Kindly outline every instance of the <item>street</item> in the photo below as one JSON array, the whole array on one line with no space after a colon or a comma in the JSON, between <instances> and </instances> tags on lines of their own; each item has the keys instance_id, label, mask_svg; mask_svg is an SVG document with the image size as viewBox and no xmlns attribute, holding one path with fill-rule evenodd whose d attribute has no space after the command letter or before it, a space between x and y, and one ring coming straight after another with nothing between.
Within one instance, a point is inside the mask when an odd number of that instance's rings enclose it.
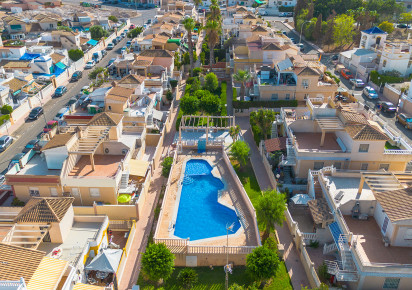
<instances>
[{"instance_id":1,"label":"street","mask_svg":"<svg viewBox=\"0 0 412 290\"><path fill-rule=\"evenodd\" d=\"M36 121L27 121L11 135L15 140L11 146L4 152L0 154L0 172L6 169L12 157L17 153L21 153L26 144L31 140L36 138L43 129L45 125L45 121L43 116L40 116ZM61 98L54 98L44 105L44 113L47 121L52 120L57 113L68 101L68 100L76 95L80 92L81 88L89 84L88 73L93 70L83 70L83 76L78 82L70 83L66 86L68 90ZM107 55L95 66L98 67L105 67L108 63L110 59L115 57L120 54L121 48L126 44L127 40L125 37L123 40L118 43L112 51L108 51Z\"/></svg>"}]
</instances>

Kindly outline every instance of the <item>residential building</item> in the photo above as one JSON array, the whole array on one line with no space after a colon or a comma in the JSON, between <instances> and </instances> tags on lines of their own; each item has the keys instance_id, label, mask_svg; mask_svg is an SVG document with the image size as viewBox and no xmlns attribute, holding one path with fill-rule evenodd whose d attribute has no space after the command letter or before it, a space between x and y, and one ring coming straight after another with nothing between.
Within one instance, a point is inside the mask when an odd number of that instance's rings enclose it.
<instances>
[{"instance_id":1,"label":"residential building","mask_svg":"<svg viewBox=\"0 0 412 290\"><path fill-rule=\"evenodd\" d=\"M281 162L281 166L291 167L297 179L306 178L308 170L318 170L324 167L331 166L340 170L353 170L362 172L383 170L388 171L404 171L408 163L412 158L412 148L404 139L396 137L386 128L382 128L373 120L373 116L358 103L335 103L331 97L326 101L322 98L307 98L307 107L289 108L282 108L281 113L284 129L284 135L287 139L287 155ZM397 145L398 149L387 149Z\"/></svg>"},{"instance_id":2,"label":"residential building","mask_svg":"<svg viewBox=\"0 0 412 290\"><path fill-rule=\"evenodd\" d=\"M30 0L20 0L16 1L5 1L1 2L1 7L7 10L12 10L17 8L21 10L21 11L26 10L36 10L44 8L49 8L60 7L61 5L61 1L51 0L53 1L45 0L38 0L34 1Z\"/></svg>"},{"instance_id":3,"label":"residential building","mask_svg":"<svg viewBox=\"0 0 412 290\"><path fill-rule=\"evenodd\" d=\"M51 32L51 38L49 41L54 44L57 44L58 47L62 47L68 51L74 49L81 49L80 38L80 33L78 32L60 30L56 30Z\"/></svg>"}]
</instances>

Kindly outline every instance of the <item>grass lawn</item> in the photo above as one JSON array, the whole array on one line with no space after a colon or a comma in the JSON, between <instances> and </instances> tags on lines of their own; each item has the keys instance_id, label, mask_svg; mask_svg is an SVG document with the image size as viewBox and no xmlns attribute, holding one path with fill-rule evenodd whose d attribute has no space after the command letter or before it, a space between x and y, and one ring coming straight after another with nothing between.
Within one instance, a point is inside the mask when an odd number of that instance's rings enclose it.
<instances>
[{"instance_id":1,"label":"grass lawn","mask_svg":"<svg viewBox=\"0 0 412 290\"><path fill-rule=\"evenodd\" d=\"M391 143L387 141L385 144L385 149L395 150L399 150L401 149L397 146L391 144Z\"/></svg>"},{"instance_id":2,"label":"grass lawn","mask_svg":"<svg viewBox=\"0 0 412 290\"><path fill-rule=\"evenodd\" d=\"M199 267L193 268L198 274L199 282L191 289L196 290L216 290L225 289L225 274L223 270L223 266L217 266L212 270L208 267ZM287 271L284 262L281 262L276 277L268 282L264 289L269 289L273 290L282 289L292 289ZM242 266L233 268L233 274L229 274L229 285L235 283L246 286L251 285L253 281L246 272L246 268ZM176 267L170 279L160 286L167 290L177 290L181 289L178 284L177 280L177 276L182 267ZM145 290L149 290L161 288L155 284L145 281L140 274L137 285L140 285L140 289Z\"/></svg>"},{"instance_id":3,"label":"grass lawn","mask_svg":"<svg viewBox=\"0 0 412 290\"><path fill-rule=\"evenodd\" d=\"M253 168L249 160L248 160L246 165L244 166L240 166L240 164L235 160L231 160L231 162L236 172L246 191L254 207L258 199L261 195L261 190L259 186L258 182L255 176Z\"/></svg>"}]
</instances>

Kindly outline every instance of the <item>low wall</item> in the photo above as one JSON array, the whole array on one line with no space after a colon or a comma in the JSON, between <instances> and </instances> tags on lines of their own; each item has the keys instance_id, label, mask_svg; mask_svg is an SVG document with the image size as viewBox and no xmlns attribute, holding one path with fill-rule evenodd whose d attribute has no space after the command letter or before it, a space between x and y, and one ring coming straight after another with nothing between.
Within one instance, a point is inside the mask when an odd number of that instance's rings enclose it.
<instances>
[{"instance_id":1,"label":"low wall","mask_svg":"<svg viewBox=\"0 0 412 290\"><path fill-rule=\"evenodd\" d=\"M11 122L9 121L6 122L2 125L0 127L0 134L8 134L9 136L9 131L7 130L9 130L11 126Z\"/></svg>"},{"instance_id":2,"label":"low wall","mask_svg":"<svg viewBox=\"0 0 412 290\"><path fill-rule=\"evenodd\" d=\"M133 224L130 230L126 245L123 249L123 254L118 268L116 273L118 280L118 284L120 284L120 282L123 276L124 270L126 266L127 261L131 254L137 254L135 253L131 253L131 249L132 243L136 234L136 224L134 221Z\"/></svg>"},{"instance_id":3,"label":"low wall","mask_svg":"<svg viewBox=\"0 0 412 290\"><path fill-rule=\"evenodd\" d=\"M165 133L166 131L166 127L163 127L160 138L158 141L156 150L152 161L153 163L153 170L157 169L160 165L160 161L163 149L163 145ZM146 146L149 146L148 142L147 144L147 139L146 140ZM146 137L147 138L147 134Z\"/></svg>"},{"instance_id":4,"label":"low wall","mask_svg":"<svg viewBox=\"0 0 412 290\"><path fill-rule=\"evenodd\" d=\"M107 215L110 220L124 220L137 219L139 218L138 213L138 205L99 205L95 204L94 206L73 206L75 216L76 215Z\"/></svg>"}]
</instances>

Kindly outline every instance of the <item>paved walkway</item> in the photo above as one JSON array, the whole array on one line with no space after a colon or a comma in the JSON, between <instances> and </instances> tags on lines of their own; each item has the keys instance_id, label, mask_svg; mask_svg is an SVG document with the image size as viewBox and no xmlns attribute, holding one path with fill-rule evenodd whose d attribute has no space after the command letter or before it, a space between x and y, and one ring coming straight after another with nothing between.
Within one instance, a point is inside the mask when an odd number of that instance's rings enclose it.
<instances>
[{"instance_id":1,"label":"paved walkway","mask_svg":"<svg viewBox=\"0 0 412 290\"><path fill-rule=\"evenodd\" d=\"M286 264L291 280L294 289L301 289L302 286L306 286L310 287L309 281L303 266L300 260L299 255L293 242L291 234L287 226L286 222L284 222L283 227L276 226L276 230L279 238L279 242L284 245L285 252L283 258ZM249 117L236 117L236 124L240 125L243 137L250 147L250 159L258 182L261 189L271 189L272 187L267 173L264 167L259 150L253 138L249 121Z\"/></svg>"},{"instance_id":2,"label":"paved walkway","mask_svg":"<svg viewBox=\"0 0 412 290\"><path fill-rule=\"evenodd\" d=\"M162 186L166 184L166 179L161 174L161 166L154 171L154 172L143 210L140 214L140 218L136 223L136 233L133 240L130 252L132 255L128 260L124 271L122 279L119 284L119 289L131 289L137 282L139 276L140 270L141 255L145 250L154 220L154 210L156 206ZM175 126L177 115L178 102L184 90L185 81L184 80L176 99L177 103L172 114L173 124L170 131L166 133L163 145L163 156L165 156L170 145L172 145L176 131Z\"/></svg>"}]
</instances>

